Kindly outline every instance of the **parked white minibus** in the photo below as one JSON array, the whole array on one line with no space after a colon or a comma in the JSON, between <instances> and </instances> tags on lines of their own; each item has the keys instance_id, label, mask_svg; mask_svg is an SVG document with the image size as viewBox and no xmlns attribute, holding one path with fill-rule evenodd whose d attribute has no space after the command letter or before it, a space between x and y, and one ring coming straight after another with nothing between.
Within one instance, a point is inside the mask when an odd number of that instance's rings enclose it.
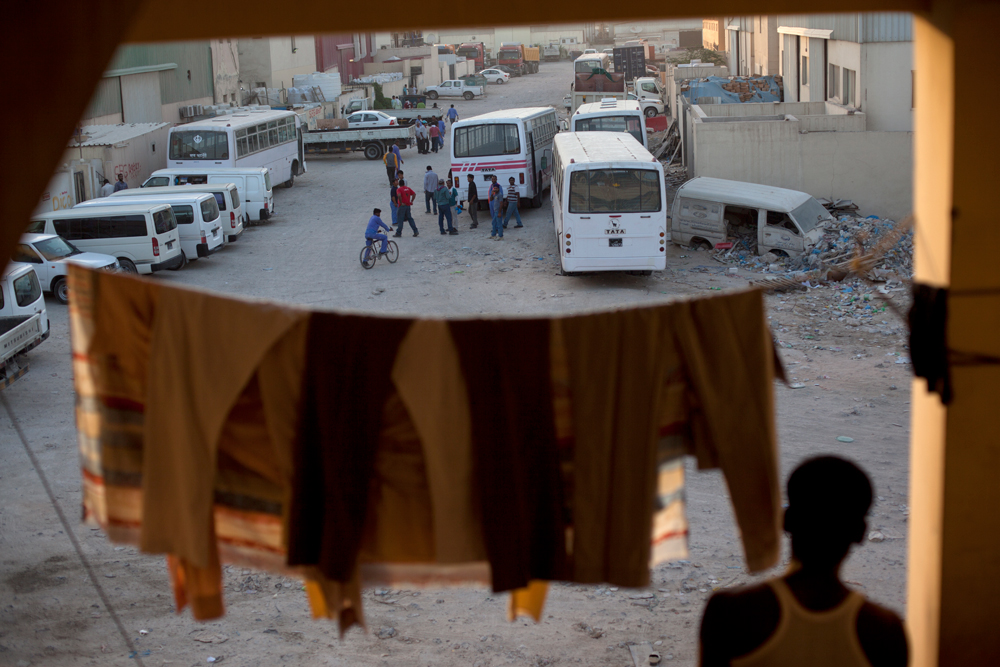
<instances>
[{"instance_id":1,"label":"parked white minibus","mask_svg":"<svg viewBox=\"0 0 1000 667\"><path fill-rule=\"evenodd\" d=\"M628 132L576 132L557 134L554 143L554 159L551 203L562 272L569 274L581 271L633 271L648 274L653 270L664 270L666 265L665 252L667 228L667 210L662 165Z\"/></svg>"},{"instance_id":2,"label":"parked white minibus","mask_svg":"<svg viewBox=\"0 0 1000 667\"><path fill-rule=\"evenodd\" d=\"M231 183L223 184L189 185L185 192L192 193L209 193L215 196L222 218L222 226L225 236L225 242L232 242L238 240L244 231L243 222L244 218L242 204L236 185ZM177 189L169 187L152 187L133 189L127 189L113 193L110 197L144 197L177 194Z\"/></svg>"},{"instance_id":3,"label":"parked white minibus","mask_svg":"<svg viewBox=\"0 0 1000 667\"><path fill-rule=\"evenodd\" d=\"M110 255L117 258L122 272L147 274L166 269L179 269L184 263L175 217L169 205L137 202L134 206L97 206L76 208L45 213L34 217L25 232L32 233L57 234L82 250Z\"/></svg>"},{"instance_id":4,"label":"parked white minibus","mask_svg":"<svg viewBox=\"0 0 1000 667\"><path fill-rule=\"evenodd\" d=\"M183 264L216 253L224 247L224 236L221 225L221 214L214 196L209 193L192 192L188 193L181 190L175 194L140 197L100 198L79 203L73 208L84 208L106 206L133 206L137 203L159 204L161 203L170 205L176 221L184 259Z\"/></svg>"},{"instance_id":5,"label":"parked white minibus","mask_svg":"<svg viewBox=\"0 0 1000 667\"><path fill-rule=\"evenodd\" d=\"M648 148L645 121L645 117L638 101L629 101L613 99L605 99L598 102L582 104L570 118L570 130L574 132L593 131L627 132L637 139L644 147Z\"/></svg>"},{"instance_id":6,"label":"parked white minibus","mask_svg":"<svg viewBox=\"0 0 1000 667\"><path fill-rule=\"evenodd\" d=\"M274 212L274 203L269 170L263 167L231 168L197 167L160 169L156 171L142 184L141 188L156 187L168 187L186 185L222 184L231 183L235 184L241 198L245 222L267 220Z\"/></svg>"}]
</instances>

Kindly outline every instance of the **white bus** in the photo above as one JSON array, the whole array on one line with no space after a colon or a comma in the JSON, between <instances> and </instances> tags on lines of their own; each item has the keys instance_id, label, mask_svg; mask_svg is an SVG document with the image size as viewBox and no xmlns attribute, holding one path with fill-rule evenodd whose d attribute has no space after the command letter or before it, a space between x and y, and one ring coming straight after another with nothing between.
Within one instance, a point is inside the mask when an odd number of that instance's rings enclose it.
<instances>
[{"instance_id":1,"label":"white bus","mask_svg":"<svg viewBox=\"0 0 1000 667\"><path fill-rule=\"evenodd\" d=\"M570 128L571 132L594 131L627 132L637 139L643 146L648 148L647 143L645 117L638 101L628 100L605 99L598 102L582 104L570 118Z\"/></svg>"},{"instance_id":2,"label":"white bus","mask_svg":"<svg viewBox=\"0 0 1000 667\"><path fill-rule=\"evenodd\" d=\"M301 121L293 111L263 110L239 110L234 113L173 127L169 131L168 167L268 167L271 183L283 183L290 188L296 176L306 172L303 148Z\"/></svg>"},{"instance_id":3,"label":"white bus","mask_svg":"<svg viewBox=\"0 0 1000 667\"><path fill-rule=\"evenodd\" d=\"M664 270L666 265L665 252L667 228L667 208L662 165L627 132L578 132L558 134L555 138L552 209L562 271L567 274L579 271L636 271L648 274L653 270Z\"/></svg>"},{"instance_id":4,"label":"white bus","mask_svg":"<svg viewBox=\"0 0 1000 667\"><path fill-rule=\"evenodd\" d=\"M552 173L552 141L558 129L556 111L551 107L533 107L492 112L456 122L451 127L451 164L453 183L463 195L467 195L467 174L474 174L481 201L486 202L485 184L487 188L493 175L505 192L509 186L509 178L513 176L521 198L537 208L542 205L542 193L550 184Z\"/></svg>"},{"instance_id":5,"label":"white bus","mask_svg":"<svg viewBox=\"0 0 1000 667\"><path fill-rule=\"evenodd\" d=\"M608 53L597 53L586 53L577 58L574 62L574 74L591 74L594 69L601 69L607 72L612 72L613 61Z\"/></svg>"}]
</instances>

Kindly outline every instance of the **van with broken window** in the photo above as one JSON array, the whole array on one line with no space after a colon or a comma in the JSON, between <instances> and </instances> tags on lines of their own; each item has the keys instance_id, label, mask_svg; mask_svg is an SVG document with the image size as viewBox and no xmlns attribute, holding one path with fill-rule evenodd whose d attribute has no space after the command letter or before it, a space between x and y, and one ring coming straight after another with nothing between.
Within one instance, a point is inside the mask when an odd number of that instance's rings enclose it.
<instances>
[{"instance_id":1,"label":"van with broken window","mask_svg":"<svg viewBox=\"0 0 1000 667\"><path fill-rule=\"evenodd\" d=\"M707 177L697 177L683 184L675 194L668 223L672 242L684 246L706 246L710 248L721 242L744 240L748 246L756 245L756 252L761 255L771 252L779 255L796 256L811 250L822 237L824 224L834 220L827 210L812 196L804 192L764 185Z\"/></svg>"}]
</instances>

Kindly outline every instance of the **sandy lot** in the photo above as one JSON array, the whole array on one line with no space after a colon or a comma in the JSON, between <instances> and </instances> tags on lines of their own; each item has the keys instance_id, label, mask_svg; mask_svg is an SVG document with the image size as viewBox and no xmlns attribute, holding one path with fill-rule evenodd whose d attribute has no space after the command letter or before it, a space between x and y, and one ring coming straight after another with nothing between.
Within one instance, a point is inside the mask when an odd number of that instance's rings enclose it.
<instances>
[{"instance_id":1,"label":"sandy lot","mask_svg":"<svg viewBox=\"0 0 1000 667\"><path fill-rule=\"evenodd\" d=\"M553 585L542 623L506 621L507 598L484 589L368 590L364 595L369 634L354 630L341 643L332 624L311 620L300 582L240 568L226 568L227 615L216 623L198 624L186 613L176 615L162 558L110 544L98 530L74 523L74 529L147 666L205 665L211 656L231 666L300 665L630 665L629 642L656 641L669 664L692 665L697 663L697 630L703 605L713 589L749 582L722 475L715 471L697 472L689 463L687 493L691 531L689 560L657 567L649 591L570 585ZM400 239L401 260L365 271L357 260L371 207L389 208L383 165L356 154L309 159L309 173L276 194L277 216L269 225L249 229L241 240L216 256L152 279L325 308L348 308L380 313L467 314L557 313L632 303L656 303L683 295L743 287L755 276L741 268L735 277L707 253L668 247L668 270L649 277L610 275L559 276L548 206L522 212L526 229L509 231L504 243L490 242L488 224L470 232L468 215L458 216L459 236L439 236L435 218L414 207L421 237ZM834 285L768 298L769 316L795 389L775 384L783 477L804 457L833 452L853 458L871 474L878 495L869 521L886 539L857 546L843 573L852 586L900 612L904 611L908 489L909 365L895 361L907 356L905 327L888 309L863 325L837 310L847 298ZM0 417L0 665L125 665L133 662L77 558L5 414ZM6 392L64 512L76 523L80 500L66 308L47 300L53 337L30 354L31 372ZM540 74L491 87L488 99L455 103L463 117L499 108L547 104L559 107L570 80L570 65L544 63ZM404 170L416 183L428 163L442 176L447 172L447 153L422 157L404 150Z\"/></svg>"}]
</instances>

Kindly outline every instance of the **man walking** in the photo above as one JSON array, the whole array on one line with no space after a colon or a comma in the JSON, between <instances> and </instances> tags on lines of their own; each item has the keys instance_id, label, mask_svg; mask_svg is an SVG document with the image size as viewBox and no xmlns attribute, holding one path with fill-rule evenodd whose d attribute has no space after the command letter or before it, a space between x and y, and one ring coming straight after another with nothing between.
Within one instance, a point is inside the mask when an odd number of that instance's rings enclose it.
<instances>
[{"instance_id":1,"label":"man walking","mask_svg":"<svg viewBox=\"0 0 1000 667\"><path fill-rule=\"evenodd\" d=\"M126 189L128 189L128 185L123 179L122 174L117 174L117 181L114 185L113 191L116 192Z\"/></svg>"},{"instance_id":2,"label":"man walking","mask_svg":"<svg viewBox=\"0 0 1000 667\"><path fill-rule=\"evenodd\" d=\"M421 121L419 119L416 123L416 127L415 131L418 151L418 154L427 154L427 140L426 129Z\"/></svg>"},{"instance_id":3,"label":"man walking","mask_svg":"<svg viewBox=\"0 0 1000 667\"><path fill-rule=\"evenodd\" d=\"M397 148L395 145L384 155L384 162L389 183L392 184L398 177L397 173L401 166L402 162Z\"/></svg>"},{"instance_id":4,"label":"man walking","mask_svg":"<svg viewBox=\"0 0 1000 667\"><path fill-rule=\"evenodd\" d=\"M438 182L438 176L432 171L432 167L428 164L424 178L423 185L425 196L426 213L431 214L433 204L433 213L437 215L438 209L434 196Z\"/></svg>"},{"instance_id":5,"label":"man walking","mask_svg":"<svg viewBox=\"0 0 1000 667\"><path fill-rule=\"evenodd\" d=\"M488 203L491 216L491 223L493 227L493 231L491 237L496 235L496 231L501 222L500 218L501 214L500 210L502 198L502 191L497 181L497 177L495 175L491 177L491 183L488 189ZM502 230L500 235L502 238Z\"/></svg>"},{"instance_id":6,"label":"man walking","mask_svg":"<svg viewBox=\"0 0 1000 667\"><path fill-rule=\"evenodd\" d=\"M523 226L519 213L518 207L519 201L519 194L516 187L514 178L510 177L506 200L507 204L507 208L503 222L503 228L507 228L512 212L517 221L515 228L522 228Z\"/></svg>"},{"instance_id":7,"label":"man walking","mask_svg":"<svg viewBox=\"0 0 1000 667\"><path fill-rule=\"evenodd\" d=\"M458 120L458 113L453 104L451 104L449 109L447 113L447 117L452 124Z\"/></svg>"},{"instance_id":8,"label":"man walking","mask_svg":"<svg viewBox=\"0 0 1000 667\"><path fill-rule=\"evenodd\" d=\"M478 226L478 203L479 201L477 188L474 175L471 173L467 175L468 181L468 189L466 202L472 223L469 229L476 229Z\"/></svg>"},{"instance_id":9,"label":"man walking","mask_svg":"<svg viewBox=\"0 0 1000 667\"><path fill-rule=\"evenodd\" d=\"M445 122L443 117L438 121L437 125L439 132L439 145L443 150L444 144L444 138L446 134L446 127Z\"/></svg>"},{"instance_id":10,"label":"man walking","mask_svg":"<svg viewBox=\"0 0 1000 667\"><path fill-rule=\"evenodd\" d=\"M394 237L402 237L403 223L408 221L414 237L419 236L418 231L411 213L411 207L416 196L414 191L407 186L404 179L399 179L396 193L399 204L396 215L397 225Z\"/></svg>"},{"instance_id":11,"label":"man walking","mask_svg":"<svg viewBox=\"0 0 1000 667\"><path fill-rule=\"evenodd\" d=\"M457 235L458 231L453 227L452 209L451 205L452 193L445 187L445 183L443 179L439 179L436 190L434 194L438 211L439 225L440 234L446 234ZM446 232L443 222L447 218L447 230Z\"/></svg>"},{"instance_id":12,"label":"man walking","mask_svg":"<svg viewBox=\"0 0 1000 667\"><path fill-rule=\"evenodd\" d=\"M101 197L108 197L114 192L114 188L106 178L103 180L103 184L100 190Z\"/></svg>"},{"instance_id":13,"label":"man walking","mask_svg":"<svg viewBox=\"0 0 1000 667\"><path fill-rule=\"evenodd\" d=\"M440 131L437 125L431 125L429 133L430 134L431 148L432 152L437 153L438 151L438 144L440 136Z\"/></svg>"},{"instance_id":14,"label":"man walking","mask_svg":"<svg viewBox=\"0 0 1000 667\"><path fill-rule=\"evenodd\" d=\"M390 190L390 199L391 221L393 228L397 224L398 202L398 178L394 178Z\"/></svg>"}]
</instances>

